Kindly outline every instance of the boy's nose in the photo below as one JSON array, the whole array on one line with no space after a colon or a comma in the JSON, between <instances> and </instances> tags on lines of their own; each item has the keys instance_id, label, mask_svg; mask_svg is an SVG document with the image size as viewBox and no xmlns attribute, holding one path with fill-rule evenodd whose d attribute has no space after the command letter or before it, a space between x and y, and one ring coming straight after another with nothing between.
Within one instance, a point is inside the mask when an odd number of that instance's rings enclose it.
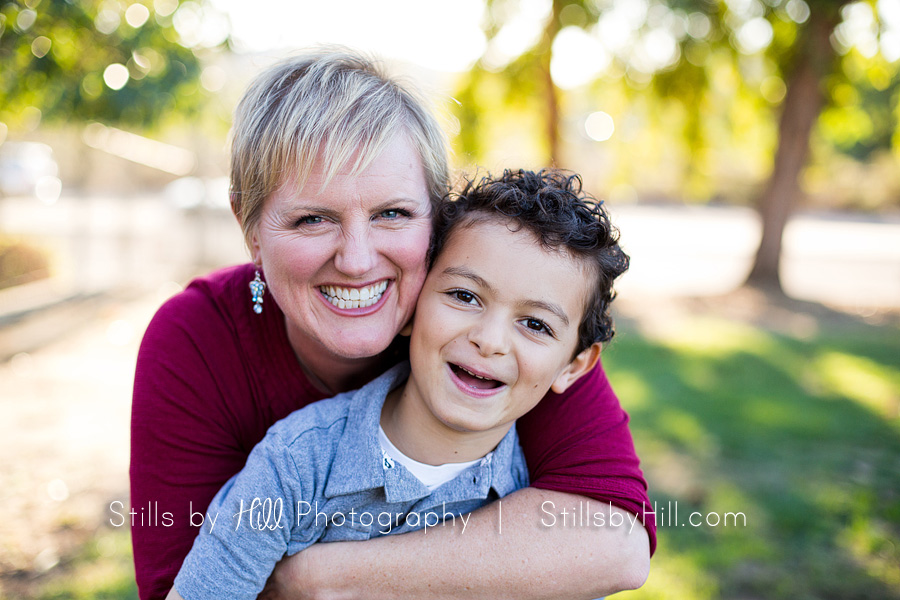
<instances>
[{"instance_id":1,"label":"boy's nose","mask_svg":"<svg viewBox=\"0 0 900 600\"><path fill-rule=\"evenodd\" d=\"M477 347L480 354L486 357L494 355L503 355L508 353L510 342L508 332L501 319L486 317L469 330L468 338L471 343Z\"/></svg>"}]
</instances>

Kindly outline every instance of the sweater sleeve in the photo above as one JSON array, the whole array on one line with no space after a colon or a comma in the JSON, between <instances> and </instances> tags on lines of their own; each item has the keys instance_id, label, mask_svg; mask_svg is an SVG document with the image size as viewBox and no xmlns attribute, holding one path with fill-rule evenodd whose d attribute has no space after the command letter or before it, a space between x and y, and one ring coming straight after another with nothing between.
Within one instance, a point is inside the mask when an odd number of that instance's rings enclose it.
<instances>
[{"instance_id":1,"label":"sweater sleeve","mask_svg":"<svg viewBox=\"0 0 900 600\"><path fill-rule=\"evenodd\" d=\"M599 362L596 367L570 387L564 394L549 393L533 410L519 419L516 425L529 468L533 487L582 495L616 506L638 516L648 531L652 554L656 545L656 525L647 493L647 485L643 477L628 426L629 417L622 408Z\"/></svg>"},{"instance_id":2,"label":"sweater sleeve","mask_svg":"<svg viewBox=\"0 0 900 600\"><path fill-rule=\"evenodd\" d=\"M162 306L151 322L143 339L137 361L132 407L130 480L132 508L157 518L132 522L132 535L136 576L141 600L165 597L197 533L202 516L217 490L244 465L250 449L240 440L241 432L253 419L246 407L251 394L236 336L225 317L205 294L192 286Z\"/></svg>"},{"instance_id":3,"label":"sweater sleeve","mask_svg":"<svg viewBox=\"0 0 900 600\"><path fill-rule=\"evenodd\" d=\"M227 483L214 499L208 511L209 519L197 537L173 584L185 600L214 600L225 598L236 600L254 600L263 589L276 564L287 552L295 519L295 511L302 487L296 477L299 470L278 435L270 433L251 453L243 470Z\"/></svg>"}]
</instances>

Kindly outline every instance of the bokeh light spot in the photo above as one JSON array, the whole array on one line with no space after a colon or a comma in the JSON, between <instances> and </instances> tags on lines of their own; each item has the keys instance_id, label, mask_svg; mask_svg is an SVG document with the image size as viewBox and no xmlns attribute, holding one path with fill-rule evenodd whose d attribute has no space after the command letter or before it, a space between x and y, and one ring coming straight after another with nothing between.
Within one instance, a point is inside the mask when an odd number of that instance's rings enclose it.
<instances>
[{"instance_id":1,"label":"bokeh light spot","mask_svg":"<svg viewBox=\"0 0 900 600\"><path fill-rule=\"evenodd\" d=\"M59 198L61 194L62 188L61 180L56 176L46 175L39 178L35 185L35 196L42 202L49 205L54 204Z\"/></svg>"},{"instance_id":2,"label":"bokeh light spot","mask_svg":"<svg viewBox=\"0 0 900 600\"><path fill-rule=\"evenodd\" d=\"M591 35L579 27L570 26L561 30L554 41L550 68L553 80L561 89L571 89L588 83L596 79L611 63L611 57L609 53L597 37Z\"/></svg>"},{"instance_id":3,"label":"bokeh light spot","mask_svg":"<svg viewBox=\"0 0 900 600\"><path fill-rule=\"evenodd\" d=\"M135 3L128 7L125 13L125 20L132 28L139 28L149 19L150 13L149 9L141 3Z\"/></svg>"},{"instance_id":4,"label":"bokeh light spot","mask_svg":"<svg viewBox=\"0 0 900 600\"><path fill-rule=\"evenodd\" d=\"M692 38L700 40L705 39L710 34L711 28L711 24L709 19L704 13L693 13L689 16L688 21L687 32Z\"/></svg>"},{"instance_id":5,"label":"bokeh light spot","mask_svg":"<svg viewBox=\"0 0 900 600\"><path fill-rule=\"evenodd\" d=\"M109 35L116 31L120 24L120 16L116 11L108 9L100 10L94 20L94 25L98 32Z\"/></svg>"},{"instance_id":6,"label":"bokeh light spot","mask_svg":"<svg viewBox=\"0 0 900 600\"><path fill-rule=\"evenodd\" d=\"M157 15L165 17L171 15L178 7L178 0L154 0L153 6Z\"/></svg>"},{"instance_id":7,"label":"bokeh light spot","mask_svg":"<svg viewBox=\"0 0 900 600\"><path fill-rule=\"evenodd\" d=\"M771 104L777 104L784 99L786 92L786 85L780 77L774 76L769 76L763 80L760 86L760 90L763 97Z\"/></svg>"},{"instance_id":8,"label":"bokeh light spot","mask_svg":"<svg viewBox=\"0 0 900 600\"><path fill-rule=\"evenodd\" d=\"M120 90L127 84L129 77L129 73L127 67L119 63L110 64L104 71L103 76L104 81L108 87L114 90Z\"/></svg>"},{"instance_id":9,"label":"bokeh light spot","mask_svg":"<svg viewBox=\"0 0 900 600\"><path fill-rule=\"evenodd\" d=\"M593 140L602 142L611 138L615 130L614 121L610 115L602 111L597 111L589 115L585 122L585 130L588 136Z\"/></svg>"},{"instance_id":10,"label":"bokeh light spot","mask_svg":"<svg viewBox=\"0 0 900 600\"><path fill-rule=\"evenodd\" d=\"M56 479L49 482L47 486L47 493L52 500L59 502L66 500L69 496L69 490L65 482L60 479Z\"/></svg>"},{"instance_id":11,"label":"bokeh light spot","mask_svg":"<svg viewBox=\"0 0 900 600\"><path fill-rule=\"evenodd\" d=\"M44 36L39 36L32 41L31 48L32 54L38 58L43 58L50 50L52 43L50 39Z\"/></svg>"},{"instance_id":12,"label":"bokeh light spot","mask_svg":"<svg viewBox=\"0 0 900 600\"><path fill-rule=\"evenodd\" d=\"M211 92L218 92L223 88L226 82L227 76L224 70L217 66L210 66L203 69L201 73L200 82L204 89Z\"/></svg>"},{"instance_id":13,"label":"bokeh light spot","mask_svg":"<svg viewBox=\"0 0 900 600\"><path fill-rule=\"evenodd\" d=\"M29 8L20 12L19 13L16 19L16 26L22 31L28 30L34 23L37 17L37 13Z\"/></svg>"},{"instance_id":14,"label":"bokeh light spot","mask_svg":"<svg viewBox=\"0 0 900 600\"><path fill-rule=\"evenodd\" d=\"M799 24L806 22L810 15L810 8L804 0L789 0L785 7L785 9L789 17L795 22Z\"/></svg>"},{"instance_id":15,"label":"bokeh light spot","mask_svg":"<svg viewBox=\"0 0 900 600\"><path fill-rule=\"evenodd\" d=\"M743 24L737 31L736 36L736 40L738 48L742 53L750 55L761 51L768 47L772 41L774 33L772 26L765 18L759 17L750 20Z\"/></svg>"}]
</instances>

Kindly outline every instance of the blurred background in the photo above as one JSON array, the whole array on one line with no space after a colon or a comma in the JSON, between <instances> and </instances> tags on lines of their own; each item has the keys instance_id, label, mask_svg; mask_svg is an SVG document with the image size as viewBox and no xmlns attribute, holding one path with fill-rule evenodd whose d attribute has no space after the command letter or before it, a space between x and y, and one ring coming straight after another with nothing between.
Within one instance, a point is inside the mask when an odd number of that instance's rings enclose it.
<instances>
[{"instance_id":1,"label":"blurred background","mask_svg":"<svg viewBox=\"0 0 900 600\"><path fill-rule=\"evenodd\" d=\"M128 532L111 508L127 512L130 390L138 342L155 309L196 275L249 258L228 206L228 131L233 108L249 79L273 61L315 43L340 43L374 53L429 97L452 142L454 167L459 174L556 165L582 173L587 190L606 201L634 263L619 286L617 338L604 353L604 364L627 411L659 518L659 546L647 584L629 598L900 598L900 0L336 0L329 2L258 0L4 0L0 2L0 457L0 598L136 598Z\"/></svg>"}]
</instances>

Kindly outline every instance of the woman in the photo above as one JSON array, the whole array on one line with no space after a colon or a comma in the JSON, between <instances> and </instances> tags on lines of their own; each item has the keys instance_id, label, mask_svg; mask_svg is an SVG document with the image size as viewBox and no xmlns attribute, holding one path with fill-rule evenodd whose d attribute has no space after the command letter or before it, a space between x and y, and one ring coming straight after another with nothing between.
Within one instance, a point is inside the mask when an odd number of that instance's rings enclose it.
<instances>
[{"instance_id":1,"label":"woman","mask_svg":"<svg viewBox=\"0 0 900 600\"><path fill-rule=\"evenodd\" d=\"M203 519L206 506L219 487L243 466L248 453L275 421L311 402L360 386L393 364L404 351L392 342L410 317L425 276L432 208L447 191L445 141L431 114L407 90L383 76L366 60L349 52L325 51L279 64L257 78L238 106L233 130L232 203L254 261L197 280L161 308L149 326L138 357L132 419L131 506L147 517L132 524L136 571L141 599L165 597ZM616 515L627 524L649 512L645 487L622 410L599 367L565 395L548 397L518 425L533 485L473 515L462 544L451 527L351 544L319 544L281 563L271 587L286 597L529 597L602 594L640 585L646 573L653 536L652 517L645 528L573 527L554 516L593 501L589 512Z\"/></svg>"}]
</instances>

